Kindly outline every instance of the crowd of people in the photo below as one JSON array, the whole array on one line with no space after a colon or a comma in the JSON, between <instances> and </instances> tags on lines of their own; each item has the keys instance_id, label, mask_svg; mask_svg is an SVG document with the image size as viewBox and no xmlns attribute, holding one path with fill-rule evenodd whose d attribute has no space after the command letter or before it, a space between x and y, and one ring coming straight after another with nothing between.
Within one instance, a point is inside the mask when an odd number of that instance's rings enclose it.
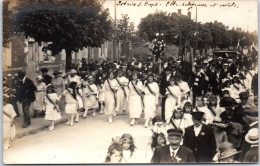
<instances>
[{"instance_id":1,"label":"crowd of people","mask_svg":"<svg viewBox=\"0 0 260 166\"><path fill-rule=\"evenodd\" d=\"M258 154L252 152L258 147L258 112L257 107L258 85L258 64L247 56L242 56L242 59L225 59L208 56L204 57L197 55L195 61L194 68L190 67L189 74L182 62L171 58L166 59L159 65L150 59L145 62L134 59L128 63L113 61L105 61L100 64L98 62L87 64L85 59L81 59L81 65L72 67L66 74L54 70L53 77L48 74L48 68L41 69L42 74L37 77L35 85L22 71L15 76L9 75L4 81L4 117L6 114L6 123L12 126L16 116L20 116L17 106L17 101L22 104L24 119L23 127L25 128L31 125L29 107L33 103L34 118L43 117L50 122L49 130L54 130L55 121L61 119L61 112L65 112L68 120L66 125L72 125L80 120L90 116L89 111L93 117L98 113L106 115L108 123L112 123L119 112L129 116L129 125L134 126L138 124L143 112L145 121L144 127L153 126L150 148L152 152L151 163L175 163L179 162L188 163L233 162L258 162ZM115 163L122 162L129 163L135 150L133 138L130 134L125 134L108 148L108 155L104 162ZM9 133L5 138L14 138ZM5 144L8 149L9 140ZM157 109L161 108L159 115ZM9 126L8 131L12 130Z\"/></svg>"}]
</instances>

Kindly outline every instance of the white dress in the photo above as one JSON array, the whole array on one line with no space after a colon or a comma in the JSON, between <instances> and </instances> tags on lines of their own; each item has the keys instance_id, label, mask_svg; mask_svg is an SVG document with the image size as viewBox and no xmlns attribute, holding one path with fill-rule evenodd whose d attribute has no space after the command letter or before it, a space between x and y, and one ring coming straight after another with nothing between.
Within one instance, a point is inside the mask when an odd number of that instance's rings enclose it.
<instances>
[{"instance_id":1,"label":"white dress","mask_svg":"<svg viewBox=\"0 0 260 166\"><path fill-rule=\"evenodd\" d=\"M83 98L84 108L87 109L98 108L98 97L97 99L98 90L97 86L94 84L86 84L83 88Z\"/></svg>"},{"instance_id":2,"label":"white dress","mask_svg":"<svg viewBox=\"0 0 260 166\"><path fill-rule=\"evenodd\" d=\"M46 96L45 99L46 109L45 116L45 120L55 120L53 121L61 119L61 113L57 111L59 110L55 109L54 108L54 104L52 104L52 103ZM51 93L47 94L51 100L55 103L58 103L59 99L58 95L55 93Z\"/></svg>"},{"instance_id":3,"label":"white dress","mask_svg":"<svg viewBox=\"0 0 260 166\"><path fill-rule=\"evenodd\" d=\"M169 123L172 116L174 107L181 104L180 102L181 96L181 92L179 86L173 85L175 86L169 86L166 90L167 100L166 98L165 105L165 118L167 123ZM178 97L178 98L173 97L171 94L172 94ZM169 89L171 92L171 93L167 90Z\"/></svg>"},{"instance_id":4,"label":"white dress","mask_svg":"<svg viewBox=\"0 0 260 166\"><path fill-rule=\"evenodd\" d=\"M36 99L35 100L33 105L33 109L38 111L42 111L44 107L44 99L46 92L46 84L43 82L40 83L36 85L37 89L37 90L35 94Z\"/></svg>"},{"instance_id":5,"label":"white dress","mask_svg":"<svg viewBox=\"0 0 260 166\"><path fill-rule=\"evenodd\" d=\"M188 93L190 92L190 89L188 83L184 81L180 81L182 82L178 83L178 87L179 86L182 93L182 97L186 98L184 99L186 100L190 100L190 97Z\"/></svg>"},{"instance_id":6,"label":"white dress","mask_svg":"<svg viewBox=\"0 0 260 166\"><path fill-rule=\"evenodd\" d=\"M78 101L73 97L71 93L72 93L72 90L70 89L71 92L70 93L68 88L65 92L65 104L66 102L65 107L65 113L70 114L75 114L77 113L78 105Z\"/></svg>"},{"instance_id":7,"label":"white dress","mask_svg":"<svg viewBox=\"0 0 260 166\"><path fill-rule=\"evenodd\" d=\"M129 114L131 119L136 118L140 118L142 112L143 106L142 98L138 94L134 88L134 87L135 86L137 90L138 90L140 94L143 89L143 86L141 81L138 80L137 84L136 84L131 81L129 83L129 100L128 98L129 106ZM134 86L132 85L134 84Z\"/></svg>"},{"instance_id":8,"label":"white dress","mask_svg":"<svg viewBox=\"0 0 260 166\"><path fill-rule=\"evenodd\" d=\"M12 120L16 115L16 114L12 105L10 104L5 104L7 105L3 105L3 113L4 111L3 116L3 138L9 138L14 139L15 137L15 125L11 126Z\"/></svg>"},{"instance_id":9,"label":"white dress","mask_svg":"<svg viewBox=\"0 0 260 166\"><path fill-rule=\"evenodd\" d=\"M116 79L118 80L116 80L118 83L119 81L118 86L120 82L120 84L123 87L119 87L116 93L117 98L117 102L116 111L119 111L126 110L126 104L127 106L126 102L127 94L126 87L123 85L128 85L129 81L126 77L122 76L123 77L117 77Z\"/></svg>"},{"instance_id":10,"label":"white dress","mask_svg":"<svg viewBox=\"0 0 260 166\"><path fill-rule=\"evenodd\" d=\"M158 84L155 82L151 83L147 83L149 84L146 86L144 86L144 94L145 92L144 99L144 109L145 119L152 118L155 116L156 108L157 103L158 105L159 88ZM152 92L152 93L149 91L148 86L149 86Z\"/></svg>"},{"instance_id":11,"label":"white dress","mask_svg":"<svg viewBox=\"0 0 260 166\"><path fill-rule=\"evenodd\" d=\"M104 84L105 97L104 100L105 104L104 111L106 115L110 115L114 114L114 112L116 107L115 103L116 105L116 98L115 94L114 94L111 89L112 87L114 93L118 87L117 82L115 79L111 79L113 80L107 79ZM109 80L109 82L109 83L108 83L108 80ZM109 84L110 82L110 85L109 87Z\"/></svg>"}]
</instances>

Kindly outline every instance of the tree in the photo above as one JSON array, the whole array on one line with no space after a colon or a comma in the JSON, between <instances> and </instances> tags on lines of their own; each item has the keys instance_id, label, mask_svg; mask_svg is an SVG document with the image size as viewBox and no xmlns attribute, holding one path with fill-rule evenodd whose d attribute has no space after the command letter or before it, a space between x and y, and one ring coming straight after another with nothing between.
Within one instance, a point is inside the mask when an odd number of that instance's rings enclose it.
<instances>
[{"instance_id":1,"label":"tree","mask_svg":"<svg viewBox=\"0 0 260 166\"><path fill-rule=\"evenodd\" d=\"M50 50L54 56L64 49L66 53L66 70L70 69L72 57L71 52L77 52L85 47L100 47L103 42L110 39L112 30L112 24L108 17L108 10L104 10L101 3L91 0L61 0L57 1L53 0L25 0L19 1L15 11L15 32L22 33L27 37L34 38L39 45L46 41L47 45L43 50Z\"/></svg>"},{"instance_id":2,"label":"tree","mask_svg":"<svg viewBox=\"0 0 260 166\"><path fill-rule=\"evenodd\" d=\"M117 25L116 38L120 40L131 40L135 33L134 24L134 23L129 21L129 16L127 14L123 15L122 13L122 18L118 20Z\"/></svg>"},{"instance_id":3,"label":"tree","mask_svg":"<svg viewBox=\"0 0 260 166\"><path fill-rule=\"evenodd\" d=\"M210 29L208 25L206 24L204 24L198 23L198 48L200 51L201 53L203 50L204 48L205 50L206 55L207 53L208 46L209 48L212 44L212 38Z\"/></svg>"},{"instance_id":4,"label":"tree","mask_svg":"<svg viewBox=\"0 0 260 166\"><path fill-rule=\"evenodd\" d=\"M9 3L8 1L4 1L3 4L3 47L8 47L9 41L10 43L10 38L12 35L12 12L8 9Z\"/></svg>"},{"instance_id":5,"label":"tree","mask_svg":"<svg viewBox=\"0 0 260 166\"><path fill-rule=\"evenodd\" d=\"M178 35L179 30L178 29L177 17L176 14L172 14L172 15L165 13L167 12L162 12L156 11L156 13L147 15L145 18L142 18L140 23L138 26L138 35L143 38L151 42L156 37L156 33L162 34L163 32L164 36L164 39L167 44L173 44L174 40L174 36Z\"/></svg>"}]
</instances>

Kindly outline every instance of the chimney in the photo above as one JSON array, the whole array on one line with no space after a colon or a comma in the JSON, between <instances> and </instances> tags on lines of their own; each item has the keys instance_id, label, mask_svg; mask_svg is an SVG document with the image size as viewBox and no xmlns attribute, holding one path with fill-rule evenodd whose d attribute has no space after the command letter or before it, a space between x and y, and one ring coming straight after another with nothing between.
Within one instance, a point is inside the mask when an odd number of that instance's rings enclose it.
<instances>
[{"instance_id":1,"label":"chimney","mask_svg":"<svg viewBox=\"0 0 260 166\"><path fill-rule=\"evenodd\" d=\"M178 14L181 15L181 9L178 9Z\"/></svg>"},{"instance_id":2,"label":"chimney","mask_svg":"<svg viewBox=\"0 0 260 166\"><path fill-rule=\"evenodd\" d=\"M189 10L188 15L188 16L191 21L191 12Z\"/></svg>"},{"instance_id":3,"label":"chimney","mask_svg":"<svg viewBox=\"0 0 260 166\"><path fill-rule=\"evenodd\" d=\"M214 24L217 24L217 20L216 21L215 19Z\"/></svg>"}]
</instances>

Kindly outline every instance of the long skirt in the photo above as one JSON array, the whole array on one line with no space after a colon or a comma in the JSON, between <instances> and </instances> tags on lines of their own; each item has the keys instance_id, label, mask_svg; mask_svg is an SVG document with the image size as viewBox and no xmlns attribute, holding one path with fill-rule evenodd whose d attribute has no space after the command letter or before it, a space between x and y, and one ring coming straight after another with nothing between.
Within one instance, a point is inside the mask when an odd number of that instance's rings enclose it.
<instances>
[{"instance_id":1,"label":"long skirt","mask_svg":"<svg viewBox=\"0 0 260 166\"><path fill-rule=\"evenodd\" d=\"M116 111L119 111L126 110L126 97L123 90L121 89L119 89L116 94L117 96L117 102Z\"/></svg>"},{"instance_id":2,"label":"long skirt","mask_svg":"<svg viewBox=\"0 0 260 166\"><path fill-rule=\"evenodd\" d=\"M114 114L115 110L115 99L114 94L110 91L106 91L105 94L105 101L104 99L105 104L104 111L106 115L110 115Z\"/></svg>"},{"instance_id":3,"label":"long skirt","mask_svg":"<svg viewBox=\"0 0 260 166\"><path fill-rule=\"evenodd\" d=\"M142 100L140 96L138 95L130 95L129 98L129 114L131 119L134 118L140 118L142 111L143 107L142 103L141 99Z\"/></svg>"},{"instance_id":4,"label":"long skirt","mask_svg":"<svg viewBox=\"0 0 260 166\"><path fill-rule=\"evenodd\" d=\"M156 99L154 95L145 95L144 98L144 112L145 116L144 117L145 119L152 118L155 116L156 108Z\"/></svg>"},{"instance_id":5,"label":"long skirt","mask_svg":"<svg viewBox=\"0 0 260 166\"><path fill-rule=\"evenodd\" d=\"M167 98L165 102L165 118L166 122L169 122L173 114L173 110L177 103L177 100L174 98L170 96L168 97Z\"/></svg>"},{"instance_id":6,"label":"long skirt","mask_svg":"<svg viewBox=\"0 0 260 166\"><path fill-rule=\"evenodd\" d=\"M98 106L98 98L97 100L96 96L92 95L90 96L85 98L84 101L84 108L87 109L98 108L99 104Z\"/></svg>"},{"instance_id":7,"label":"long skirt","mask_svg":"<svg viewBox=\"0 0 260 166\"><path fill-rule=\"evenodd\" d=\"M45 92L43 91L41 92L36 92L35 96L36 98L33 104L33 109L38 111L42 111L43 110L44 102Z\"/></svg>"}]
</instances>

